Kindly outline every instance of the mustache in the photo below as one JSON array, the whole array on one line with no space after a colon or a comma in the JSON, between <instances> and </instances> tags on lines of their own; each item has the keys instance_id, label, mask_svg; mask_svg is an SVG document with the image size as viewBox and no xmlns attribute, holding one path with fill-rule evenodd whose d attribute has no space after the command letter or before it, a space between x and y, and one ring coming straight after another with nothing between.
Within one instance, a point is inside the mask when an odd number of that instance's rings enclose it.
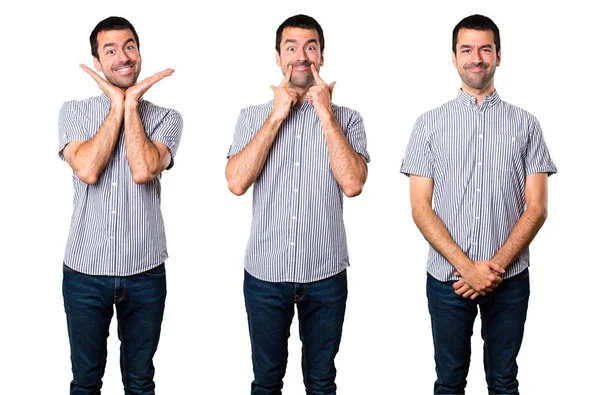
<instances>
[{"instance_id":1,"label":"mustache","mask_svg":"<svg viewBox=\"0 0 600 395\"><path fill-rule=\"evenodd\" d=\"M478 68L488 68L491 66L487 63L483 62L479 62L475 63L471 63L467 65L464 66L465 69Z\"/></svg>"},{"instance_id":2,"label":"mustache","mask_svg":"<svg viewBox=\"0 0 600 395\"><path fill-rule=\"evenodd\" d=\"M288 66L290 65L294 67L302 66L311 67L309 66L313 63L307 60L305 61L293 63L291 61L288 65Z\"/></svg>"},{"instance_id":3,"label":"mustache","mask_svg":"<svg viewBox=\"0 0 600 395\"><path fill-rule=\"evenodd\" d=\"M130 61L123 62L112 66L111 69L112 70L114 71L124 67L133 67L136 63L136 62L129 60Z\"/></svg>"}]
</instances>

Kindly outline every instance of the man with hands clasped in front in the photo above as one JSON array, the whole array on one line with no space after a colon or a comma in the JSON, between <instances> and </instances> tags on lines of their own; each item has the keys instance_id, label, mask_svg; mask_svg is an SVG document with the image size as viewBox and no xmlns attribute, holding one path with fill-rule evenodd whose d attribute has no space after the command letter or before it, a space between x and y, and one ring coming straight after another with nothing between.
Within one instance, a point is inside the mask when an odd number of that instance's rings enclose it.
<instances>
[{"instance_id":1,"label":"man with hands clasped in front","mask_svg":"<svg viewBox=\"0 0 600 395\"><path fill-rule=\"evenodd\" d=\"M544 140L539 122L533 115L500 99L494 85L494 74L501 61L499 29L491 19L481 15L472 15L460 21L453 30L452 39L453 62L462 81L462 86L455 99L423 114L416 121L400 172L410 176L410 197L414 221L431 246L427 263L427 293L434 345L437 379L434 385L434 394L464 394L470 360L473 325L479 309L481 315L485 371L489 394L518 394L517 367L516 359L522 342L529 298L529 245L545 221L547 213L547 179L556 169Z\"/></svg>"},{"instance_id":2,"label":"man with hands clasped in front","mask_svg":"<svg viewBox=\"0 0 600 395\"><path fill-rule=\"evenodd\" d=\"M133 26L125 18L109 17L98 24L89 36L95 68L104 75L105 79L86 66L80 65L95 81L102 91L102 95L79 101L68 101L61 107L59 119L59 155L73 168L74 200L72 219L63 266L63 295L69 335L73 376L70 393L74 395L100 394L106 361L108 332L114 305L116 308L121 352L120 361L125 394L154 394L154 368L152 360L158 345L166 295L165 261L167 254L164 226L160 206L160 176L162 171L171 167L181 137L182 119L177 111L157 106L143 99L142 95L157 82L173 73L171 68L136 83L141 67L138 36Z\"/></svg>"},{"instance_id":3,"label":"man with hands clasped in front","mask_svg":"<svg viewBox=\"0 0 600 395\"><path fill-rule=\"evenodd\" d=\"M271 86L275 99L263 105L247 107L241 111L228 157L226 173L229 189L236 195L242 195L253 184L253 215L251 232L245 255L244 293L249 326L254 374L251 390L252 395L281 394L287 361L287 342L296 304L302 344L302 368L307 395L336 394L334 358L339 348L347 296L346 268L349 264L342 210L343 195L350 197L360 194L367 175L368 156L363 120L358 112L332 103L331 96L335 83L327 84L318 74L323 62L324 38L321 26L313 18L297 14L283 22L276 32L276 61L285 77L279 86Z\"/></svg>"}]
</instances>

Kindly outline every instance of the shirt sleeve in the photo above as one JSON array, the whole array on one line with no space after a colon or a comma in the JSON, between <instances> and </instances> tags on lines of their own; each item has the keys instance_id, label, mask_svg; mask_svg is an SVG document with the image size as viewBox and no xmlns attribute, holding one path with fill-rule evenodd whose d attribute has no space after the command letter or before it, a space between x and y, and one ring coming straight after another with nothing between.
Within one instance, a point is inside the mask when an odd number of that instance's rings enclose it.
<instances>
[{"instance_id":1,"label":"shirt sleeve","mask_svg":"<svg viewBox=\"0 0 600 395\"><path fill-rule=\"evenodd\" d=\"M370 162L370 157L367 148L367 142L363 119L359 112L354 112L347 127L346 136L351 146L355 152L361 155L365 158L367 163Z\"/></svg>"},{"instance_id":2,"label":"shirt sleeve","mask_svg":"<svg viewBox=\"0 0 600 395\"><path fill-rule=\"evenodd\" d=\"M544 140L541 128L538 120L534 117L531 123L529 132L526 156L525 157L525 166L526 174L530 175L538 173L548 173L550 176L558 171L550 156L549 151Z\"/></svg>"},{"instance_id":3,"label":"shirt sleeve","mask_svg":"<svg viewBox=\"0 0 600 395\"><path fill-rule=\"evenodd\" d=\"M80 118L81 117L76 108L75 101L64 102L61 108L59 114L58 130L59 134L59 141L58 154L61 159L65 160L63 153L65 146L69 143L75 141L86 141L92 137L83 125Z\"/></svg>"},{"instance_id":4,"label":"shirt sleeve","mask_svg":"<svg viewBox=\"0 0 600 395\"><path fill-rule=\"evenodd\" d=\"M401 165L400 172L406 175L413 175L430 178L434 178L435 172L435 168L431 149L430 136L427 130L424 115L422 115L417 120L414 126L406 151L406 153Z\"/></svg>"},{"instance_id":5,"label":"shirt sleeve","mask_svg":"<svg viewBox=\"0 0 600 395\"><path fill-rule=\"evenodd\" d=\"M180 142L183 129L183 119L178 111L170 109L160 124L155 128L150 136L149 135L150 140L159 142L165 145L169 149L171 156L171 162L167 168L167 170L173 167L175 158Z\"/></svg>"},{"instance_id":6,"label":"shirt sleeve","mask_svg":"<svg viewBox=\"0 0 600 395\"><path fill-rule=\"evenodd\" d=\"M248 120L248 109L246 108L241 110L235 128L233 140L226 157L230 158L229 157L238 153L250 142L256 132L249 127Z\"/></svg>"}]
</instances>

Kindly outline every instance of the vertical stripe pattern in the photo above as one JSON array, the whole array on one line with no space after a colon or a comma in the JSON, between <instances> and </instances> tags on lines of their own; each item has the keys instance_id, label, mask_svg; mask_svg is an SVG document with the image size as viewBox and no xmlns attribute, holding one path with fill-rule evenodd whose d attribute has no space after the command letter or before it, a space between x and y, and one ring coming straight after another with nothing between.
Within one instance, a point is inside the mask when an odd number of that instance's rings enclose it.
<instances>
[{"instance_id":1,"label":"vertical stripe pattern","mask_svg":"<svg viewBox=\"0 0 600 395\"><path fill-rule=\"evenodd\" d=\"M331 170L328 151L320 120L310 103L306 102L293 108L279 130L261 174L255 182L253 188L253 212L251 232L245 256L245 268L251 275L264 281L305 283L327 278L340 272L349 265L346 237L342 214L343 194ZM262 126L273 108L273 100L263 105L249 107L242 110L237 123L233 141L227 156L234 155L243 149ZM332 105L334 114L353 149L369 161L363 120L359 113L348 108Z\"/></svg>"},{"instance_id":2,"label":"vertical stripe pattern","mask_svg":"<svg viewBox=\"0 0 600 395\"><path fill-rule=\"evenodd\" d=\"M161 264L167 257L166 241L160 205L160 175L147 184L135 184L126 157L123 128L106 167L100 175L96 184L89 185L80 180L73 171L74 194L72 220L65 253L64 263L72 269L82 273L93 275L127 276L146 271ZM70 101L63 104L59 116L59 156L64 160L62 150L71 141L91 139L102 125L110 109L110 100L104 95L80 101ZM148 101L142 100L139 105L139 111L143 126L150 139L166 144L174 159L182 132L182 119L179 113L173 110L156 106Z\"/></svg>"},{"instance_id":3,"label":"vertical stripe pattern","mask_svg":"<svg viewBox=\"0 0 600 395\"><path fill-rule=\"evenodd\" d=\"M434 179L433 204L435 213L440 217L453 239L471 260L490 260L508 238L509 234L525 210L525 176L537 173L555 174L557 168L550 157L539 123L535 117L520 108L502 101L496 92L486 98L480 107L476 106L476 99L460 90L456 99L423 114L416 121L400 171L405 174L425 177ZM426 270L439 281L457 280L453 273L454 267L431 246ZM527 247L508 268L504 278L509 278L523 271L529 264L529 251Z\"/></svg>"}]
</instances>

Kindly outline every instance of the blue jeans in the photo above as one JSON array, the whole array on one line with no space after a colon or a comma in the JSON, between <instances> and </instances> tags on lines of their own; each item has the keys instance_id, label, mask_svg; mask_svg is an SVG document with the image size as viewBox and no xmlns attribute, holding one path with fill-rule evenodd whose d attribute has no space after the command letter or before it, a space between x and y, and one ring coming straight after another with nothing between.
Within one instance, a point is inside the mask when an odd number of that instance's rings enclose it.
<instances>
[{"instance_id":1,"label":"blue jeans","mask_svg":"<svg viewBox=\"0 0 600 395\"><path fill-rule=\"evenodd\" d=\"M484 365L489 394L518 394L517 367L516 359L522 343L530 290L529 281L529 270L527 269L518 275L504 281L491 293L473 300L456 295L452 286L454 281L440 282L428 274L427 279L427 294L432 326L437 377L434 387L434 394L464 394L470 361L473 326L479 308L481 312L481 335L484 341Z\"/></svg>"},{"instance_id":2,"label":"blue jeans","mask_svg":"<svg viewBox=\"0 0 600 395\"><path fill-rule=\"evenodd\" d=\"M244 291L251 343L254 378L251 387L251 395L281 395L288 356L287 342L290 335L290 328L294 314L294 305L297 304L300 336L302 343L302 370L307 395L336 395L334 359L339 349L345 312L347 293L347 279L345 270L340 273L324 280L311 283L278 283L262 281L245 272Z\"/></svg>"},{"instance_id":3,"label":"blue jeans","mask_svg":"<svg viewBox=\"0 0 600 395\"><path fill-rule=\"evenodd\" d=\"M113 312L113 305L117 306L118 336L121 342L120 362L125 394L147 395L154 394L154 368L152 360L158 345L166 295L166 277L164 263L157 267L143 273L127 277L93 276L77 272L63 265L63 293L70 345L73 377L70 387L70 395L83 395L100 394L106 362L109 327Z\"/></svg>"}]
</instances>

